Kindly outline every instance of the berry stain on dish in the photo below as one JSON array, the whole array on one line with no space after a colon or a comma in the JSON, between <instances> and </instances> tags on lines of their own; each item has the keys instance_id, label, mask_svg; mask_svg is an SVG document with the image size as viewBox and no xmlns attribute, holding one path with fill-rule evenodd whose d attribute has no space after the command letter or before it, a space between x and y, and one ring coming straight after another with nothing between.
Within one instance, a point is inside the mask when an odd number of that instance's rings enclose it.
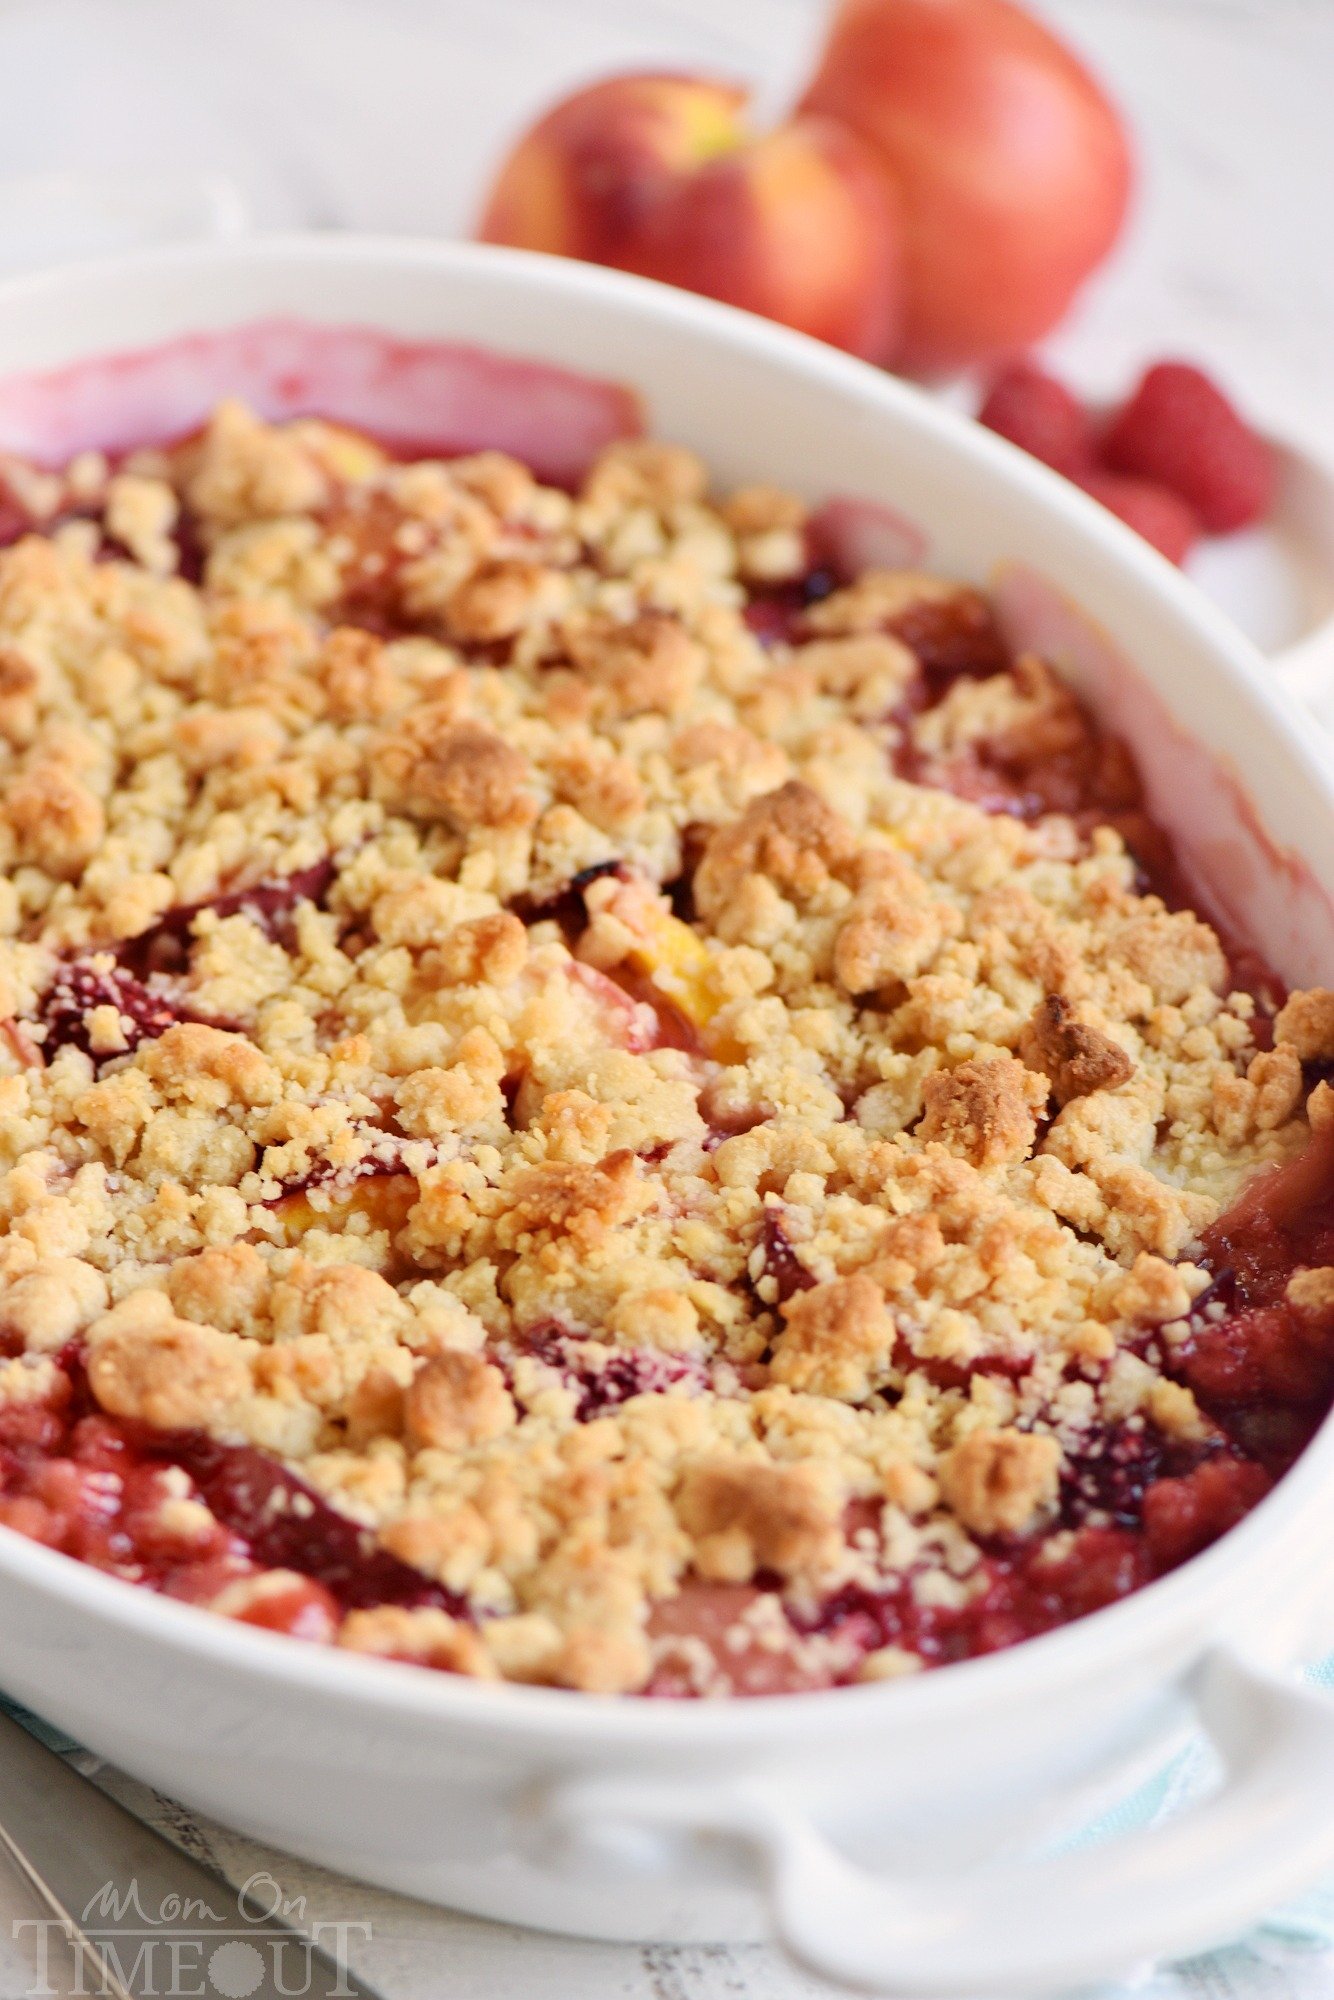
<instances>
[{"instance_id":1,"label":"berry stain on dish","mask_svg":"<svg viewBox=\"0 0 1334 2000\"><path fill-rule=\"evenodd\" d=\"M984 594L916 567L910 532L886 511L855 547L791 494L761 485L719 494L691 452L639 438L607 444L565 485L498 451L413 460L310 416L269 424L228 403L186 441L9 477L0 565L1 906L0 1524L132 1583L304 1640L481 1677L664 1698L772 1693L898 1676L990 1653L1113 1603L1203 1550L1252 1509L1308 1442L1334 1395L1334 992L1290 993L1191 904L1128 757L1038 655L1013 656ZM1155 370L1110 427L1096 475L1218 529L1261 501L1259 473L1199 388ZM989 421L1093 487L1087 420L1062 389L1029 369L995 384Z\"/></svg>"}]
</instances>

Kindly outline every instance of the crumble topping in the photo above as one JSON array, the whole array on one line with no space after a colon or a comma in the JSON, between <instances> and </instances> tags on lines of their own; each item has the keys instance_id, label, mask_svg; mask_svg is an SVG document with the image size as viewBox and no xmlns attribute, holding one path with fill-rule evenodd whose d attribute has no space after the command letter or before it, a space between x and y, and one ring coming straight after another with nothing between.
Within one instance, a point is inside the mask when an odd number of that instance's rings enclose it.
<instances>
[{"instance_id":1,"label":"crumble topping","mask_svg":"<svg viewBox=\"0 0 1334 2000\"><path fill-rule=\"evenodd\" d=\"M1072 1100L1102 1089L1117 1089L1134 1075L1134 1063L1121 1045L1106 1033L1076 1019L1068 1002L1054 992L1039 1002L1018 1043L1018 1053L1027 1066L1047 1078L1057 1105L1062 1109Z\"/></svg>"},{"instance_id":2,"label":"crumble topping","mask_svg":"<svg viewBox=\"0 0 1334 2000\"><path fill-rule=\"evenodd\" d=\"M1326 988L1293 993L1280 1011L1275 1023L1275 1038L1290 1048L1297 1059L1302 1062L1334 1060L1334 993Z\"/></svg>"},{"instance_id":3,"label":"crumble topping","mask_svg":"<svg viewBox=\"0 0 1334 2000\"><path fill-rule=\"evenodd\" d=\"M1026 1160L1036 1139L1036 1117L1047 1098L1040 1081L1012 1056L1003 1055L983 1060L971 1060L930 1074L923 1083L924 1112L917 1131L926 1144L937 1143L981 1168Z\"/></svg>"},{"instance_id":4,"label":"crumble topping","mask_svg":"<svg viewBox=\"0 0 1334 2000\"><path fill-rule=\"evenodd\" d=\"M328 1502L380 1564L384 1601L323 1595L288 1551L243 1574L186 1562L224 1515L205 1445L183 1446L157 1504L176 1588L228 1614L447 1669L603 1691L703 1692L899 1675L941 1655L932 1624L981 1602L988 1565L1032 1538L1056 1577L1077 1532L1113 1531L1123 1468L1223 1449L1219 1428L1172 1366L1214 1284L1200 1240L1259 1170L1295 1159L1334 1101L1309 1066L1334 1060L1334 992L1293 994L1277 1013L1241 983L1209 924L1143 888L1143 814L1132 771L1041 660L1009 657L984 596L936 576L880 571L815 591L801 502L763 486L711 500L704 465L674 445L616 444L568 494L498 454L401 465L366 440L310 420L273 427L232 404L182 447L52 477L44 527L0 552L0 1331L0 1413L85 1392L92 1415L281 1461L280 1514ZM1294 1273L1286 1297L1314 1325L1334 1316L1334 1268ZM28 1497L0 1501L0 1520L53 1539ZM896 1636L864 1621L892 1595Z\"/></svg>"},{"instance_id":5,"label":"crumble topping","mask_svg":"<svg viewBox=\"0 0 1334 2000\"><path fill-rule=\"evenodd\" d=\"M1031 1526L1035 1517L1055 1503L1058 1492L1062 1448L1053 1436L1009 1429L972 1431L945 1454L938 1469L941 1495L965 1527L980 1536L1022 1532Z\"/></svg>"}]
</instances>

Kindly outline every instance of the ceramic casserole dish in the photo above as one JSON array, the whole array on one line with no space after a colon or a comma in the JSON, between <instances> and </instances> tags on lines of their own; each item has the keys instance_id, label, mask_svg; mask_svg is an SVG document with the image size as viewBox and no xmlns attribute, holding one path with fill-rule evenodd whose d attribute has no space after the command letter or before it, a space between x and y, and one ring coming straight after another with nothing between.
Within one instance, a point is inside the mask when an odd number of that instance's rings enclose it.
<instances>
[{"instance_id":1,"label":"ceramic casserole dish","mask_svg":"<svg viewBox=\"0 0 1334 2000\"><path fill-rule=\"evenodd\" d=\"M138 1777L250 1834L380 1885L489 1917L603 1939L717 1940L774 1936L823 1977L906 1995L1057 1991L1231 1935L1334 1861L1334 1711L1290 1672L1332 1642L1334 1435L1327 1424L1273 1493L1211 1549L1122 1603L1004 1652L905 1680L735 1701L654 1701L476 1681L297 1643L135 1589L8 1532L0 1532L0 1674L6 1691ZM217 397L239 391L269 414L300 407L371 429L389 391L348 327L416 343L457 342L613 379L643 397L649 431L699 450L719 477L880 503L910 529L922 565L991 587L1016 638L1036 646L1137 756L1154 816L1176 842L1204 899L1294 986L1334 981L1334 785L1311 723L1268 677L1259 653L1148 547L1063 480L903 384L802 337L688 295L577 264L476 247L308 238L180 250L21 281L0 292L0 448L42 458L191 428ZM1220 1750L1226 1776L1206 1802L1167 1826L1088 1849L1058 1839L1116 1797L1201 1722ZM181 338L279 321L284 338L181 348ZM161 347L171 359L56 375L54 392L28 379Z\"/></svg>"}]
</instances>

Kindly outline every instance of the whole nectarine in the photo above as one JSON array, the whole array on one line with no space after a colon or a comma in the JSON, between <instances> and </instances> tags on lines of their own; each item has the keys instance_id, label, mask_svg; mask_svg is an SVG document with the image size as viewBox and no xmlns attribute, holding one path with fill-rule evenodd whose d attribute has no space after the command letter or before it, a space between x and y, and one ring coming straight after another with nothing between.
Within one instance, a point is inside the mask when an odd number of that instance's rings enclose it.
<instances>
[{"instance_id":1,"label":"whole nectarine","mask_svg":"<svg viewBox=\"0 0 1334 2000\"><path fill-rule=\"evenodd\" d=\"M1049 330L1064 313L1078 287L1113 245L1127 208L1132 175L1128 140L1117 113L1080 60L1044 26L1009 0L843 0L801 108L845 122L876 150L896 181L902 204L906 294L903 365L931 371L1027 347Z\"/></svg>"},{"instance_id":2,"label":"whole nectarine","mask_svg":"<svg viewBox=\"0 0 1334 2000\"><path fill-rule=\"evenodd\" d=\"M743 120L748 93L727 81L670 75L629 75L597 83L560 102L519 141L497 175L477 232L484 240L543 250L622 268L747 308L865 357L886 361L896 345L901 306L899 235L895 194L874 155L854 134L824 117L801 117L763 136L752 136Z\"/></svg>"}]
</instances>

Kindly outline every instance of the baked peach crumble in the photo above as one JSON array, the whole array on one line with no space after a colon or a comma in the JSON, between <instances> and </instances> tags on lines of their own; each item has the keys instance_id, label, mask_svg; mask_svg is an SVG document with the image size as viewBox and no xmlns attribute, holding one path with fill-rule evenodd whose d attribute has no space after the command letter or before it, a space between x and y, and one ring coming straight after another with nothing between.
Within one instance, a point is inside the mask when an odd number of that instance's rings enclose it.
<instances>
[{"instance_id":1,"label":"baked peach crumble","mask_svg":"<svg viewBox=\"0 0 1334 2000\"><path fill-rule=\"evenodd\" d=\"M259 1626L478 1676L657 1696L771 1692L892 1676L996 1649L1117 1599L1207 1545L1257 1501L1314 1430L1334 1390L1334 992L1284 993L1183 902L1129 761L1039 658L1012 657L983 595L923 573L834 574L800 501L761 486L713 497L700 460L668 444L618 443L567 493L501 455L396 463L366 438L311 420L270 427L231 404L181 447L47 473L7 466L9 546L0 551L0 1147L0 1522L115 1574Z\"/></svg>"}]
</instances>

